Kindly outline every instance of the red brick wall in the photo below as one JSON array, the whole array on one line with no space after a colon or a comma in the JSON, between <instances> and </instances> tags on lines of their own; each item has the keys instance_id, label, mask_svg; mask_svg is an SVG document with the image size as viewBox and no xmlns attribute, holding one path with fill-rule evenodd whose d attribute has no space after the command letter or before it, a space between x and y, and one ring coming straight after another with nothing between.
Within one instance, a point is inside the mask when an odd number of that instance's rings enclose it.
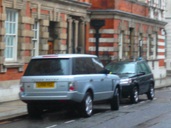
<instances>
[{"instance_id":1,"label":"red brick wall","mask_svg":"<svg viewBox=\"0 0 171 128\"><path fill-rule=\"evenodd\" d=\"M148 8L145 6L135 3L125 0L91 0L92 5L92 9L113 9L120 10L131 13L143 16L148 16Z\"/></svg>"},{"instance_id":2,"label":"red brick wall","mask_svg":"<svg viewBox=\"0 0 171 128\"><path fill-rule=\"evenodd\" d=\"M24 72L20 72L19 73L18 68L10 68L12 69L8 69L6 73L4 73L0 74L0 81L14 80L16 80L20 79ZM24 67L24 71L26 69L27 65L27 63Z\"/></svg>"},{"instance_id":3,"label":"red brick wall","mask_svg":"<svg viewBox=\"0 0 171 128\"><path fill-rule=\"evenodd\" d=\"M115 1L113 0L91 0L92 8L93 9L114 9L114 5Z\"/></svg>"}]
</instances>

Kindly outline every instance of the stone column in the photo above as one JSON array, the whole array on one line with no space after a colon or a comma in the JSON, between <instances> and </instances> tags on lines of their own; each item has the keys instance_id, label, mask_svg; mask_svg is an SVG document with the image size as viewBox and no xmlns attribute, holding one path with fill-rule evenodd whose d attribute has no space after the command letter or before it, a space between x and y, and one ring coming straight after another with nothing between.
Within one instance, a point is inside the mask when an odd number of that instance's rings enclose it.
<instances>
[{"instance_id":1,"label":"stone column","mask_svg":"<svg viewBox=\"0 0 171 128\"><path fill-rule=\"evenodd\" d=\"M75 38L74 42L75 40L74 44L75 42L75 50L73 50L77 53L79 52L77 51L78 45L78 21L76 20L74 20L75 26L75 34L74 32L75 36L74 38Z\"/></svg>"},{"instance_id":2,"label":"stone column","mask_svg":"<svg viewBox=\"0 0 171 128\"><path fill-rule=\"evenodd\" d=\"M72 53L72 22L73 22L72 18L69 18L68 21L69 24L68 29L68 53Z\"/></svg>"},{"instance_id":3,"label":"stone column","mask_svg":"<svg viewBox=\"0 0 171 128\"><path fill-rule=\"evenodd\" d=\"M81 35L81 41L80 39L81 43L80 41L81 45L81 53L85 53L85 22L83 20L80 25L81 25L81 33L80 37Z\"/></svg>"}]
</instances>

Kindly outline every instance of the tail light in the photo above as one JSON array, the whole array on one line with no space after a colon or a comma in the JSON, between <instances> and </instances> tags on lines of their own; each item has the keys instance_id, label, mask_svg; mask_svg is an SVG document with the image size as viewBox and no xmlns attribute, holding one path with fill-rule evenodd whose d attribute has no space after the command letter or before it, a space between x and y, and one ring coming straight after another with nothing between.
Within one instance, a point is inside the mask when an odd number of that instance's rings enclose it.
<instances>
[{"instance_id":1,"label":"tail light","mask_svg":"<svg viewBox=\"0 0 171 128\"><path fill-rule=\"evenodd\" d=\"M74 91L75 89L75 87L74 82L70 82L69 85L69 91Z\"/></svg>"},{"instance_id":2,"label":"tail light","mask_svg":"<svg viewBox=\"0 0 171 128\"><path fill-rule=\"evenodd\" d=\"M22 83L20 83L20 92L24 92L24 87Z\"/></svg>"}]
</instances>

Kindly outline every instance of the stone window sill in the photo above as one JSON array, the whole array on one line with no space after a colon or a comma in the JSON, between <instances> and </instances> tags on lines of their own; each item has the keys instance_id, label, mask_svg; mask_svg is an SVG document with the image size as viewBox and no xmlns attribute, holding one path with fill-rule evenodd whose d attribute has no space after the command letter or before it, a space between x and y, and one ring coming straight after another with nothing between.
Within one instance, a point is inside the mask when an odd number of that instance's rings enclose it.
<instances>
[{"instance_id":1,"label":"stone window sill","mask_svg":"<svg viewBox=\"0 0 171 128\"><path fill-rule=\"evenodd\" d=\"M19 73L20 72L24 72L23 71L24 64L23 63L15 62L11 62L9 63L5 63L0 66L0 73L4 73L8 71L6 70L9 68L18 68Z\"/></svg>"}]
</instances>

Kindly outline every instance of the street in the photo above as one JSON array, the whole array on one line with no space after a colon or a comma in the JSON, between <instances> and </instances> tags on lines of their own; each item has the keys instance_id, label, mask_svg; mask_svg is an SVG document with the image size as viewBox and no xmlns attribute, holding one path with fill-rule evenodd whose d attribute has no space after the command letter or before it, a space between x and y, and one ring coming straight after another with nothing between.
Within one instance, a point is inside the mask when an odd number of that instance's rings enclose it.
<instances>
[{"instance_id":1,"label":"street","mask_svg":"<svg viewBox=\"0 0 171 128\"><path fill-rule=\"evenodd\" d=\"M94 107L95 111L93 116L89 118L83 118L76 114L77 115L69 115L65 112L67 111L53 112L47 112L43 114L42 118L38 119L32 119L27 116L22 117L10 120L5 120L7 121L0 122L0 128L15 128L13 127L20 128L170 128L171 126L171 103L170 105L171 97L171 87L167 87L169 88L165 88L158 90L156 90L156 95L154 100L153 101L147 100L146 95L144 95L140 96L140 100L138 104L131 104L126 100L122 101L119 111L111 111L109 105L99 104L101 105L95 105Z\"/></svg>"}]
</instances>

